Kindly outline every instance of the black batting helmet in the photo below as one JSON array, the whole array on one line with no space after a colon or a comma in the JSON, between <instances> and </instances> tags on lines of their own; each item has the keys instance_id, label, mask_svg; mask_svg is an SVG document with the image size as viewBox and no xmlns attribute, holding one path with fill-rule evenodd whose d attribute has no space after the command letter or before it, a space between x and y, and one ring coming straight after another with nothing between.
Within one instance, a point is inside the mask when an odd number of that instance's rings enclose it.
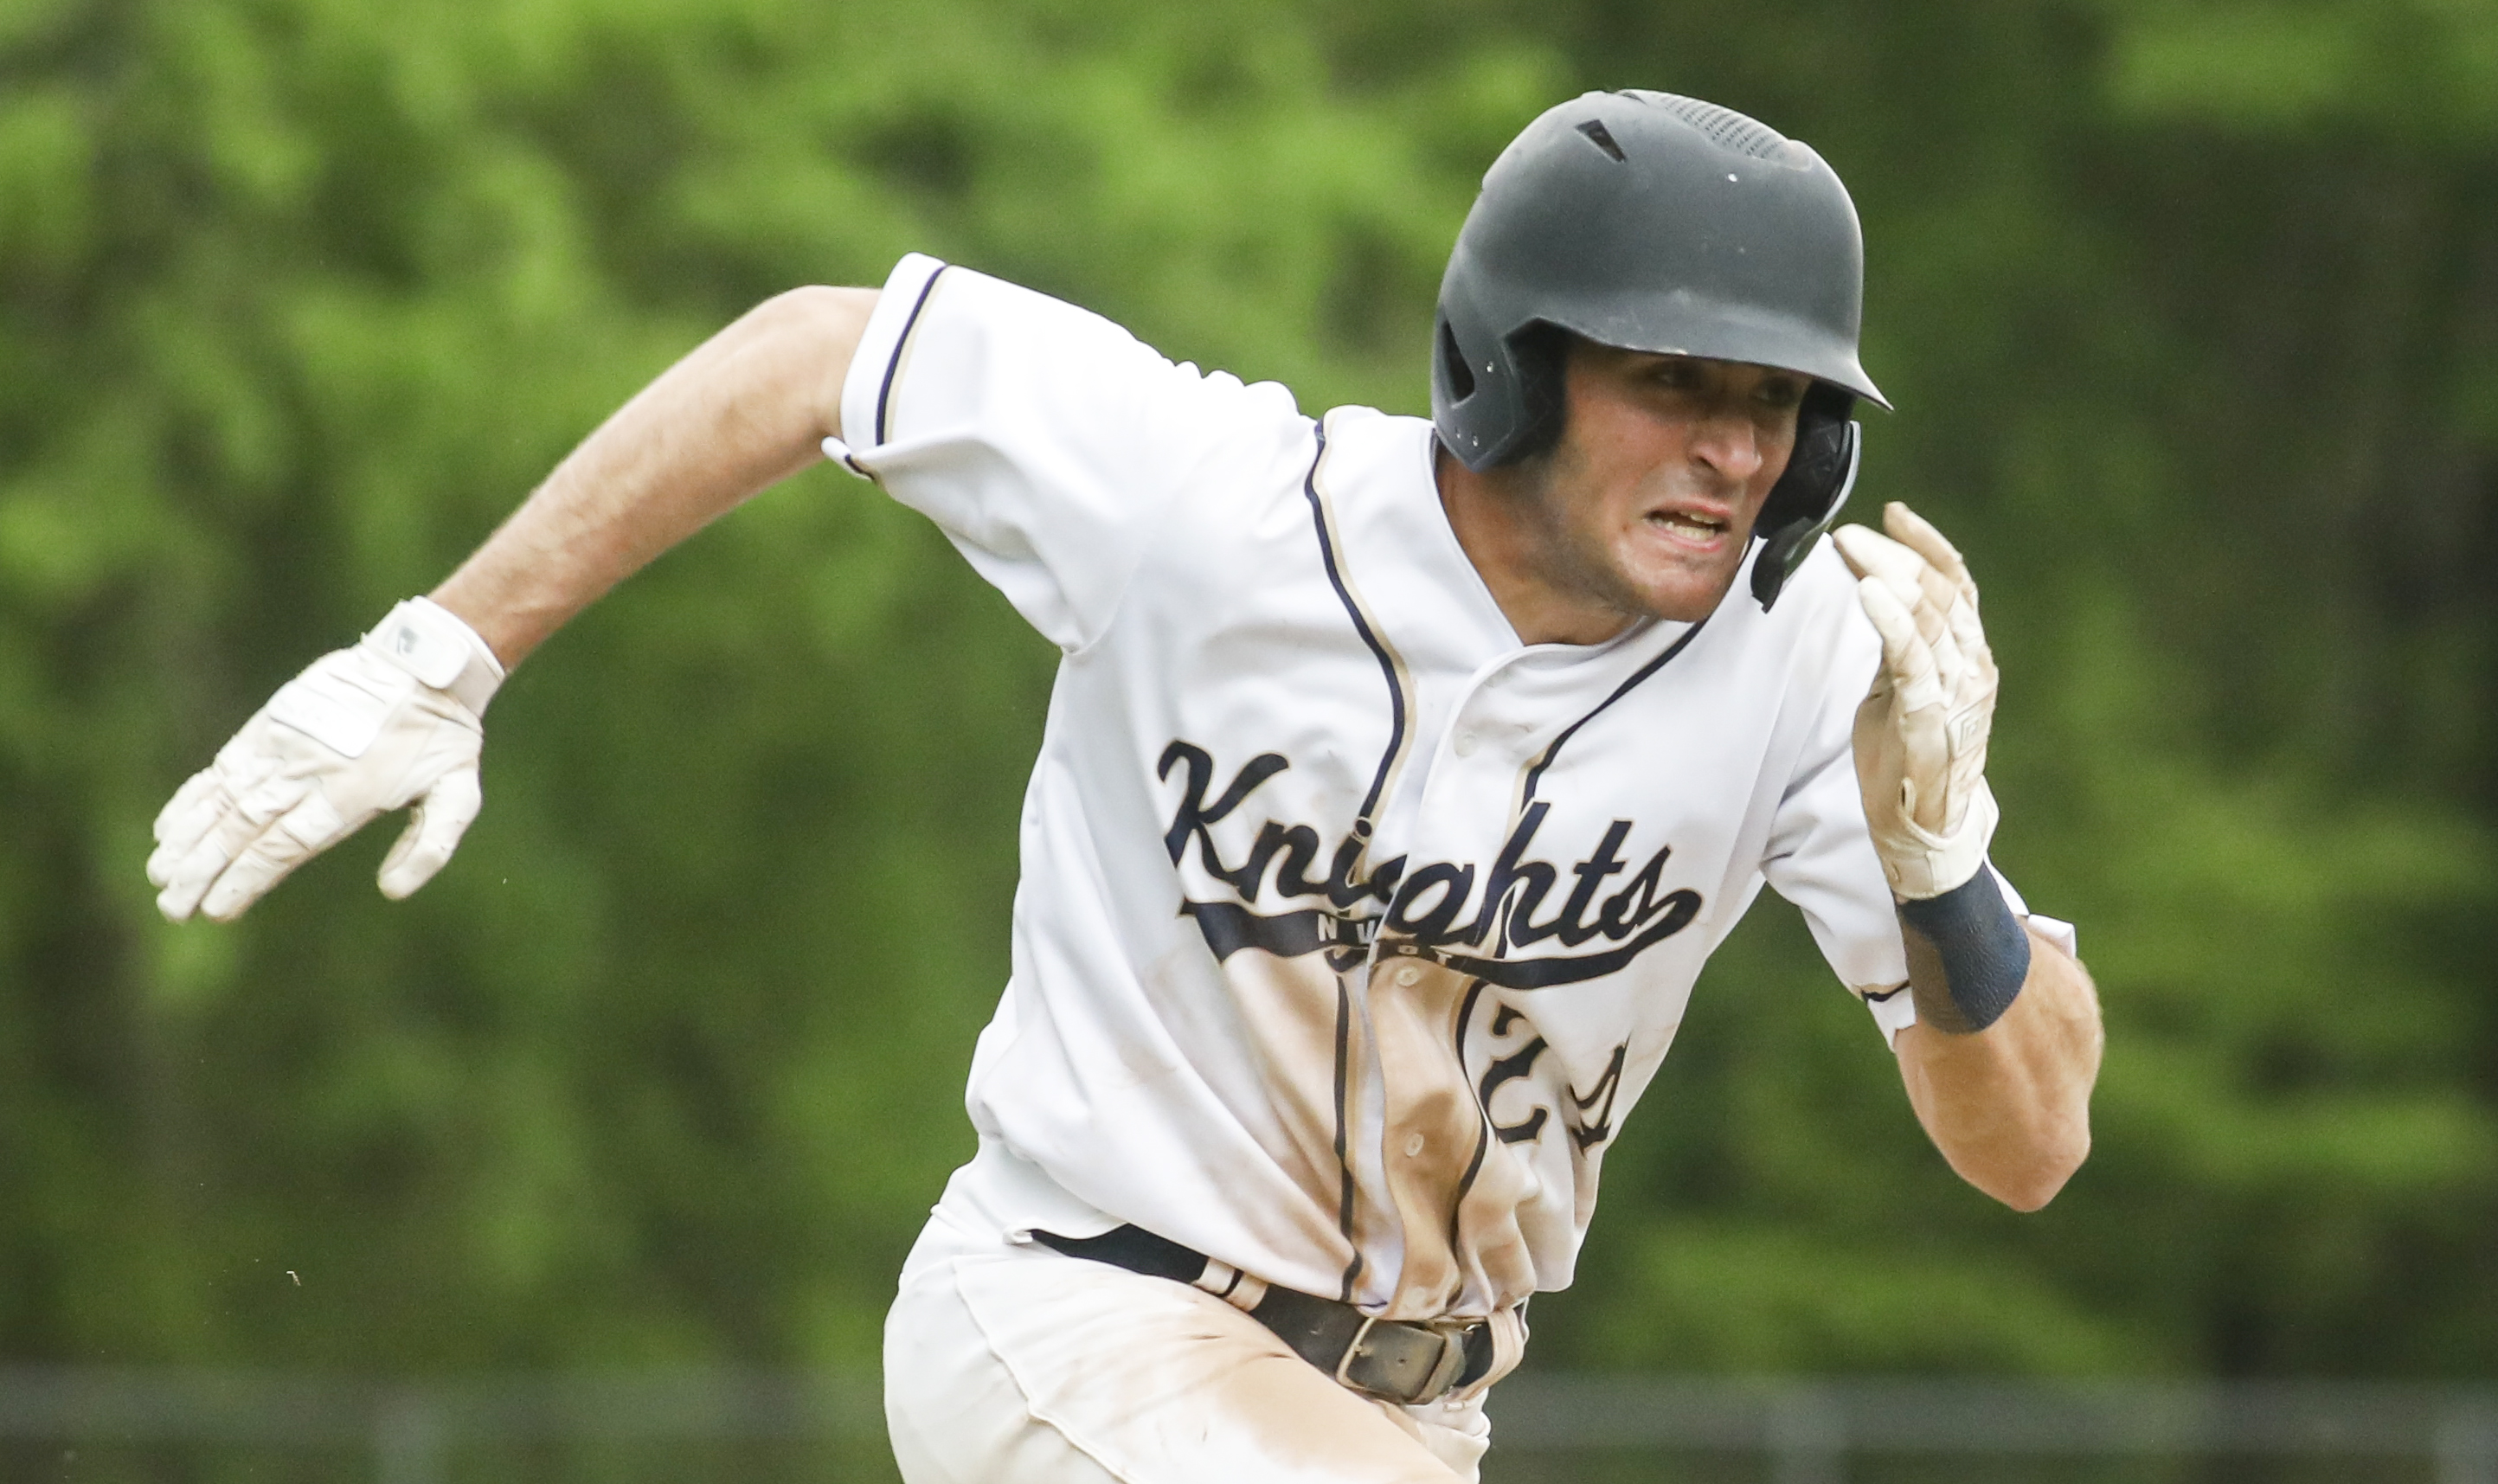
<instances>
[{"instance_id":1,"label":"black batting helmet","mask_svg":"<svg viewBox=\"0 0 2498 1484\"><path fill-rule=\"evenodd\" d=\"M1842 184L1813 149L1732 110L1680 95L1634 90L1588 94L1541 114L1493 163L1457 242L1440 290L1432 363L1432 412L1440 440L1471 468L1484 469L1526 456L1553 435L1561 409L1561 330L1612 347L1772 366L1812 377L1787 469L1769 495L1755 528L1766 546L1755 563L1752 589L1765 609L1843 502L1856 469L1859 430L1848 416L1858 397L1889 406L1857 360L1864 259L1858 219Z\"/></svg>"}]
</instances>

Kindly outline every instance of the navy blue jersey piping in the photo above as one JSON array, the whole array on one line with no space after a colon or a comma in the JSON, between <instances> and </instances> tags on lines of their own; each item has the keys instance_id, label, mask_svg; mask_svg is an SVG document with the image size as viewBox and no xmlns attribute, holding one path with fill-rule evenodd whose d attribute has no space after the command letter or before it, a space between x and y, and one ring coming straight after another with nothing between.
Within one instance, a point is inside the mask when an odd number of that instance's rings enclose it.
<instances>
[{"instance_id":1,"label":"navy blue jersey piping","mask_svg":"<svg viewBox=\"0 0 2498 1484\"><path fill-rule=\"evenodd\" d=\"M1520 804L1521 811L1534 802L1541 777L1555 759L1563 747L1584 726L1650 677L1679 655L1701 633L1706 621L1697 622L1669 647L1623 682L1602 701L1564 729L1546 750L1529 771Z\"/></svg>"},{"instance_id":2,"label":"navy blue jersey piping","mask_svg":"<svg viewBox=\"0 0 2498 1484\"><path fill-rule=\"evenodd\" d=\"M1491 1119L1479 1095L1473 1100L1478 1113L1477 1144L1450 1205L1447 1237L1453 1259L1461 1253L1462 1206L1480 1176L1491 1140ZM1487 984L1480 978L1469 984L1456 1018L1453 1037L1453 1048L1460 1076L1471 1083L1474 1078L1465 1058L1466 1039L1472 1016ZM1452 1305L1462 1296L1464 1279L1460 1273L1457 1291L1447 1297Z\"/></svg>"},{"instance_id":3,"label":"navy blue jersey piping","mask_svg":"<svg viewBox=\"0 0 2498 1484\"><path fill-rule=\"evenodd\" d=\"M1353 1256L1341 1278L1340 1302L1351 1303L1363 1263L1359 1244L1353 1241L1356 1185L1348 1154L1348 1124L1347 1113L1352 1007L1349 990L1339 975L1334 1065L1335 1124L1333 1149L1340 1168L1339 1229L1353 1247Z\"/></svg>"},{"instance_id":4,"label":"navy blue jersey piping","mask_svg":"<svg viewBox=\"0 0 2498 1484\"><path fill-rule=\"evenodd\" d=\"M889 359L881 382L874 424L876 440L880 445L889 439L888 409L895 377L921 314L937 283L949 265L941 265L928 277L914 302Z\"/></svg>"},{"instance_id":5,"label":"navy blue jersey piping","mask_svg":"<svg viewBox=\"0 0 2498 1484\"><path fill-rule=\"evenodd\" d=\"M1312 508L1315 530L1328 578L1361 639L1379 663L1389 691L1391 706L1391 732L1389 742L1359 814L1356 828L1363 833L1376 813L1394 761L1402 747L1406 726L1406 704L1393 659L1371 626L1344 581L1316 479L1327 451L1327 431L1323 420L1312 423L1317 446L1303 488Z\"/></svg>"},{"instance_id":6,"label":"navy blue jersey piping","mask_svg":"<svg viewBox=\"0 0 2498 1484\"><path fill-rule=\"evenodd\" d=\"M1315 532L1327 576L1359 635L1380 665L1388 689L1391 707L1391 735L1354 827L1358 835L1366 838L1406 732L1406 702L1394 661L1361 610L1344 580L1317 477L1329 447L1324 420L1313 420L1314 453L1304 483L1304 496L1310 503ZM1340 1300L1351 1303L1364 1262L1356 1237L1357 1184L1349 1154L1349 1119L1351 1002L1340 981L1336 1053L1334 1150L1340 1170L1339 1229L1354 1252L1341 1278Z\"/></svg>"}]
</instances>

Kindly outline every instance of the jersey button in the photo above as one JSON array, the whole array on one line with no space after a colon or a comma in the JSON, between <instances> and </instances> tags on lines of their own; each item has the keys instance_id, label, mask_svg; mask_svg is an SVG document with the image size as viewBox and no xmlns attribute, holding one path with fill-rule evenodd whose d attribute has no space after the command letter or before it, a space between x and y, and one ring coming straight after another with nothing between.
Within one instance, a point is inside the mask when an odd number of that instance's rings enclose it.
<instances>
[{"instance_id":1,"label":"jersey button","mask_svg":"<svg viewBox=\"0 0 2498 1484\"><path fill-rule=\"evenodd\" d=\"M1459 732L1455 740L1454 751L1459 758L1470 757L1476 749L1477 737L1472 731Z\"/></svg>"},{"instance_id":2,"label":"jersey button","mask_svg":"<svg viewBox=\"0 0 2498 1484\"><path fill-rule=\"evenodd\" d=\"M1403 986L1410 986L1418 983L1421 977L1421 969L1409 964L1398 969L1394 977L1395 983Z\"/></svg>"},{"instance_id":3,"label":"jersey button","mask_svg":"<svg viewBox=\"0 0 2498 1484\"><path fill-rule=\"evenodd\" d=\"M1404 1153L1409 1157L1417 1157L1424 1151L1425 1140L1423 1135L1417 1133L1409 1136L1404 1145Z\"/></svg>"}]
</instances>

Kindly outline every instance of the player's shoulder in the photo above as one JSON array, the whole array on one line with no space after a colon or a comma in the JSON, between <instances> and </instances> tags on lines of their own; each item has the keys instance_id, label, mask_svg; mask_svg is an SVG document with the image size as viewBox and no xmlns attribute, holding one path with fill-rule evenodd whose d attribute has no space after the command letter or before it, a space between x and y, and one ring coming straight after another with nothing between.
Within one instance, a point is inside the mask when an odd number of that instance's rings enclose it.
<instances>
[{"instance_id":1,"label":"player's shoulder","mask_svg":"<svg viewBox=\"0 0 2498 1484\"><path fill-rule=\"evenodd\" d=\"M916 293L923 315L973 327L1001 351L1013 342L1029 346L1058 368L1056 378L1065 388L1113 400L1132 393L1139 382L1158 384L1163 390L1209 404L1244 421L1283 424L1307 422L1290 389L1275 381L1244 379L1232 371L1174 357L1114 316L1038 289L963 265L913 255L897 268L887 292Z\"/></svg>"},{"instance_id":2,"label":"player's shoulder","mask_svg":"<svg viewBox=\"0 0 2498 1484\"><path fill-rule=\"evenodd\" d=\"M1424 527L1446 527L1432 465L1436 435L1429 420L1361 405L1338 405L1318 419L1306 495L1326 505L1330 521L1344 523L1344 538L1374 561L1415 561L1418 551L1456 550L1453 542L1423 541Z\"/></svg>"},{"instance_id":3,"label":"player's shoulder","mask_svg":"<svg viewBox=\"0 0 2498 1484\"><path fill-rule=\"evenodd\" d=\"M1382 464L1408 474L1418 447L1427 452L1433 433L1428 419L1385 411L1365 405L1348 404L1329 408L1318 420L1321 436L1326 440L1330 468L1346 470Z\"/></svg>"},{"instance_id":4,"label":"player's shoulder","mask_svg":"<svg viewBox=\"0 0 2498 1484\"><path fill-rule=\"evenodd\" d=\"M1748 564L1725 600L1736 622L1729 627L1742 636L1753 666L1768 665L1785 676L1787 685L1811 690L1842 673L1851 675L1878 650L1878 640L1858 602L1855 578L1839 556L1833 541L1821 536L1783 586L1773 607L1765 612L1751 595Z\"/></svg>"}]
</instances>

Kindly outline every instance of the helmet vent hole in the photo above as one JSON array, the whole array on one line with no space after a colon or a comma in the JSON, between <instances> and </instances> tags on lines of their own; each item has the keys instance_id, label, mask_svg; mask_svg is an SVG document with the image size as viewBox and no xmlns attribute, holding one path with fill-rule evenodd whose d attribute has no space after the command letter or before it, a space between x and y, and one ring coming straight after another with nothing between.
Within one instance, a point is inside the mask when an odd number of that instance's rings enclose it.
<instances>
[{"instance_id":1,"label":"helmet vent hole","mask_svg":"<svg viewBox=\"0 0 2498 1484\"><path fill-rule=\"evenodd\" d=\"M1576 125L1576 129L1615 161L1621 162L1625 160L1624 152L1600 120L1589 120Z\"/></svg>"},{"instance_id":2,"label":"helmet vent hole","mask_svg":"<svg viewBox=\"0 0 2498 1484\"><path fill-rule=\"evenodd\" d=\"M1452 403L1463 402L1475 391L1475 379L1449 325L1444 320L1439 327L1439 347L1446 387Z\"/></svg>"},{"instance_id":3,"label":"helmet vent hole","mask_svg":"<svg viewBox=\"0 0 2498 1484\"><path fill-rule=\"evenodd\" d=\"M1785 137L1771 127L1730 109L1691 97L1635 88L1622 94L1662 110L1701 132L1718 147L1755 158L1773 158L1787 142Z\"/></svg>"}]
</instances>

